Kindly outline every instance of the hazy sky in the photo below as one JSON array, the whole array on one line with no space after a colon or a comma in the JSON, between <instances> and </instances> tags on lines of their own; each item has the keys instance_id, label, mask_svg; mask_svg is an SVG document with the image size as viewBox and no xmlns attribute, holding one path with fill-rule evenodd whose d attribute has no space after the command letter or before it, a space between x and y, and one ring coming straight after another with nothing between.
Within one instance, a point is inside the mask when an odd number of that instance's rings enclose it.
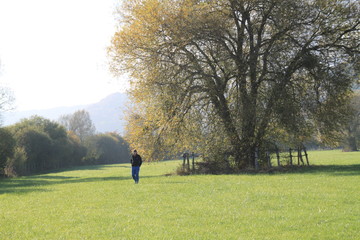
<instances>
[{"instance_id":1,"label":"hazy sky","mask_svg":"<svg viewBox=\"0 0 360 240\"><path fill-rule=\"evenodd\" d=\"M0 77L0 85L10 87L14 93L16 100L15 105L18 110L40 109L63 106L94 103L112 93L125 90L127 83L126 79L114 79L108 71L106 49L116 28L114 12L120 0L0 0L0 60L1 64Z\"/></svg>"}]
</instances>

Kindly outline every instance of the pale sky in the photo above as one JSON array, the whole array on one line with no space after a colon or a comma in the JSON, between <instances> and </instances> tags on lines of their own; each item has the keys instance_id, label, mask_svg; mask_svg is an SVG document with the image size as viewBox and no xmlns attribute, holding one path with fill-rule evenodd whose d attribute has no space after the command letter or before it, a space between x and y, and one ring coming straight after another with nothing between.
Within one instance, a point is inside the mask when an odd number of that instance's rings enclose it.
<instances>
[{"instance_id":1,"label":"pale sky","mask_svg":"<svg viewBox=\"0 0 360 240\"><path fill-rule=\"evenodd\" d=\"M18 110L43 109L55 107L94 103L114 92L124 92L128 84L126 78L115 79L109 72L107 62L106 47L110 45L110 40L116 29L116 23L114 13L119 0L0 0L0 60L1 64L0 77L0 85L10 87L16 99L15 106Z\"/></svg>"}]
</instances>

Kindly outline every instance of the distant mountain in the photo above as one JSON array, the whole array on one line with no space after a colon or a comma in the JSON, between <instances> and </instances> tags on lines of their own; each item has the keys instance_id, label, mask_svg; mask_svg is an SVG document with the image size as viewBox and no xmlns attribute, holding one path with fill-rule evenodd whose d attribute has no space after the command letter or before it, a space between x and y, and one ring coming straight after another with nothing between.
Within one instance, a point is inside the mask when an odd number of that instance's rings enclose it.
<instances>
[{"instance_id":1,"label":"distant mountain","mask_svg":"<svg viewBox=\"0 0 360 240\"><path fill-rule=\"evenodd\" d=\"M128 96L123 93L116 93L111 95L110 95L99 102L94 104L89 105L85 108L89 113L92 120L98 132L109 132L116 131L123 135L124 131L125 122L124 117L124 112L129 101Z\"/></svg>"},{"instance_id":2,"label":"distant mountain","mask_svg":"<svg viewBox=\"0 0 360 240\"><path fill-rule=\"evenodd\" d=\"M115 93L108 96L97 103L86 105L82 105L67 107L59 107L50 109L40 110L18 111L10 112L6 112L2 113L3 126L6 126L14 124L24 118L28 118L34 115L37 115L48 119L57 121L60 116L67 114L71 114L78 110L82 110L83 109L89 112L91 118L96 128L97 132L111 132L115 131L121 134L125 133L124 132L124 127L125 123L124 118L124 111L129 100L127 95L124 93Z\"/></svg>"}]
</instances>

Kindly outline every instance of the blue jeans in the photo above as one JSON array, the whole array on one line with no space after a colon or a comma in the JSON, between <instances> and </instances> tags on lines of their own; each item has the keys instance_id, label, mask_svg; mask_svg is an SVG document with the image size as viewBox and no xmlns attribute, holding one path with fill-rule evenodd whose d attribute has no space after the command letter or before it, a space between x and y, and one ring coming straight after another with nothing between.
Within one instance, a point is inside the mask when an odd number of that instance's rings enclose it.
<instances>
[{"instance_id":1,"label":"blue jeans","mask_svg":"<svg viewBox=\"0 0 360 240\"><path fill-rule=\"evenodd\" d=\"M136 184L137 183L139 182L139 175L140 167L138 166L132 166L132 176Z\"/></svg>"}]
</instances>

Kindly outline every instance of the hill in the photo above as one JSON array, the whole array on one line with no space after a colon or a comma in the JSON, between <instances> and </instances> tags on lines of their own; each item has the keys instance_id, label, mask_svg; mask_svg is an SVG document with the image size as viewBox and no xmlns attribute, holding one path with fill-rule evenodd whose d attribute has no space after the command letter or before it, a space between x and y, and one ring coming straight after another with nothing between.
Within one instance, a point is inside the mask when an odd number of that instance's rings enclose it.
<instances>
[{"instance_id":1,"label":"hill","mask_svg":"<svg viewBox=\"0 0 360 240\"><path fill-rule=\"evenodd\" d=\"M128 96L124 93L115 93L106 97L100 101L96 103L87 105L81 105L66 107L60 107L42 110L15 111L11 112L5 112L2 117L4 126L11 125L19 121L24 118L27 118L31 116L36 115L52 120L58 120L61 115L70 114L74 113L75 111L84 109L89 112L91 118L98 132L109 132L116 131L123 135L125 121L124 120L124 110L126 109L126 105L128 101Z\"/></svg>"}]
</instances>

